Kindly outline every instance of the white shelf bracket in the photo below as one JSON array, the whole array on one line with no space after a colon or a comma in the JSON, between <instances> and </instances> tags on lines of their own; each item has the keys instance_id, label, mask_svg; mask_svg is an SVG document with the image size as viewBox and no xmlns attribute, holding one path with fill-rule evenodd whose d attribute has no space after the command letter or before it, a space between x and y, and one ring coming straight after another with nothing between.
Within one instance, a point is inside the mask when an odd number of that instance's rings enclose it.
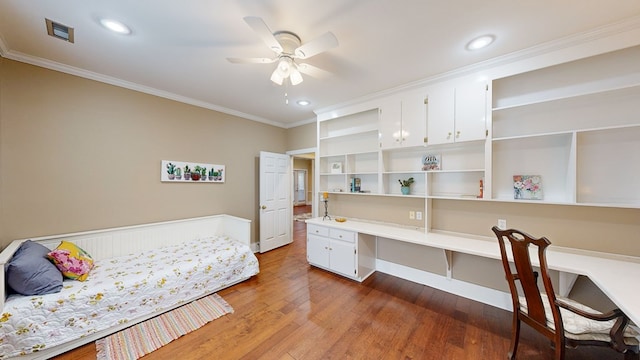
<instances>
[{"instance_id":1,"label":"white shelf bracket","mask_svg":"<svg viewBox=\"0 0 640 360\"><path fill-rule=\"evenodd\" d=\"M577 279L578 275L576 274L564 272L559 272L559 289L558 289L560 296L564 297L568 296L571 290Z\"/></svg>"},{"instance_id":2,"label":"white shelf bracket","mask_svg":"<svg viewBox=\"0 0 640 360\"><path fill-rule=\"evenodd\" d=\"M452 259L453 251L449 250L444 250L445 259L446 265L446 276L448 280L452 280Z\"/></svg>"}]
</instances>

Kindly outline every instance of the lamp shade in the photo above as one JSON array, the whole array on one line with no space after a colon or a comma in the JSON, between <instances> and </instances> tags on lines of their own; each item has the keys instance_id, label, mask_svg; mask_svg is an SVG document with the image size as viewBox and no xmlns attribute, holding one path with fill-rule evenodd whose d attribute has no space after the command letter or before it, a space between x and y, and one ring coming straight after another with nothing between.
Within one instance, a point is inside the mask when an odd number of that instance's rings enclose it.
<instances>
[{"instance_id":1,"label":"lamp shade","mask_svg":"<svg viewBox=\"0 0 640 360\"><path fill-rule=\"evenodd\" d=\"M301 74L298 70L294 68L291 72L290 75L291 84L293 85L297 85L303 82L303 78Z\"/></svg>"},{"instance_id":2,"label":"lamp shade","mask_svg":"<svg viewBox=\"0 0 640 360\"><path fill-rule=\"evenodd\" d=\"M271 81L279 85L282 85L285 79L290 78L291 84L294 85L300 84L303 80L302 76L292 58L284 56L279 59L278 64L276 68L273 72L271 76Z\"/></svg>"}]
</instances>

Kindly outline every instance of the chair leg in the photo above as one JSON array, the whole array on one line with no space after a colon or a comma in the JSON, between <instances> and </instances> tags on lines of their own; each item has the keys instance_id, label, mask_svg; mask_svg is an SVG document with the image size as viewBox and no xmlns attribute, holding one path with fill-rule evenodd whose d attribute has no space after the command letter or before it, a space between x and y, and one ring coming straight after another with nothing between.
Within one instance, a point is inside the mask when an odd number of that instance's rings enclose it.
<instances>
[{"instance_id":1,"label":"chair leg","mask_svg":"<svg viewBox=\"0 0 640 360\"><path fill-rule=\"evenodd\" d=\"M554 342L555 348L554 346L555 358L557 360L563 360L564 358L566 345L563 338L560 335L559 337L556 333L556 338Z\"/></svg>"},{"instance_id":2,"label":"chair leg","mask_svg":"<svg viewBox=\"0 0 640 360\"><path fill-rule=\"evenodd\" d=\"M627 360L640 360L640 353L635 353L629 350L627 350L624 355L624 359Z\"/></svg>"},{"instance_id":3,"label":"chair leg","mask_svg":"<svg viewBox=\"0 0 640 360\"><path fill-rule=\"evenodd\" d=\"M514 313L513 321L512 326L512 335L510 347L510 350L507 357L510 360L515 360L516 358L516 354L519 340L520 330L520 321L518 318L516 313Z\"/></svg>"}]
</instances>

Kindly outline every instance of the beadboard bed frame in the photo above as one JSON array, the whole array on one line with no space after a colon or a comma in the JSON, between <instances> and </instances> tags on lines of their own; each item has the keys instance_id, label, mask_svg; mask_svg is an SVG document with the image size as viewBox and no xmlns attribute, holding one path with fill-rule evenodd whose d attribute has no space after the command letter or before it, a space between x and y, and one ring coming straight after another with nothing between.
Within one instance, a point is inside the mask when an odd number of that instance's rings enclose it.
<instances>
[{"instance_id":1,"label":"beadboard bed frame","mask_svg":"<svg viewBox=\"0 0 640 360\"><path fill-rule=\"evenodd\" d=\"M202 237L221 235L225 235L240 241L251 248L251 220L224 214L209 216L105 229L75 233L30 238L30 240L40 243L51 249L55 248L63 240L75 243L90 254L94 260L98 260L121 256L161 247L179 244ZM120 326L115 326L80 339L63 344L41 351L19 357L21 359L46 359L91 342L178 307L184 304L178 304L172 308L139 317L134 320ZM5 266L15 252L26 239L12 241L0 254L0 300L0 314L6 298ZM191 301L206 295L195 296ZM242 279L228 286L247 280ZM211 292L221 291L221 288Z\"/></svg>"}]
</instances>

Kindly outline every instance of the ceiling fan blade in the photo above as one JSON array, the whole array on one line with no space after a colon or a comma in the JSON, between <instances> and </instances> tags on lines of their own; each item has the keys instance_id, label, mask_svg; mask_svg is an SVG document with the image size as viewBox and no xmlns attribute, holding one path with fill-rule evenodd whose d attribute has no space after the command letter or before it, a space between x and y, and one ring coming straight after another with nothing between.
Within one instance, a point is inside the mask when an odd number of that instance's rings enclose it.
<instances>
[{"instance_id":1,"label":"ceiling fan blade","mask_svg":"<svg viewBox=\"0 0 640 360\"><path fill-rule=\"evenodd\" d=\"M266 64L275 62L278 59L266 58L227 58L228 61L232 63L243 64Z\"/></svg>"},{"instance_id":2,"label":"ceiling fan blade","mask_svg":"<svg viewBox=\"0 0 640 360\"><path fill-rule=\"evenodd\" d=\"M311 76L317 78L323 78L327 77L331 75L331 73L327 71L311 65L304 63L299 63L301 64L297 64L297 68L300 72Z\"/></svg>"},{"instance_id":3,"label":"ceiling fan blade","mask_svg":"<svg viewBox=\"0 0 640 360\"><path fill-rule=\"evenodd\" d=\"M329 31L321 36L310 41L297 48L294 53L296 57L302 59L306 59L325 51L338 46L338 41L334 34Z\"/></svg>"},{"instance_id":4,"label":"ceiling fan blade","mask_svg":"<svg viewBox=\"0 0 640 360\"><path fill-rule=\"evenodd\" d=\"M273 33L266 24L260 17L246 16L248 17L244 17L245 22L254 30L268 47L279 55L283 50L283 48L274 36Z\"/></svg>"}]
</instances>

